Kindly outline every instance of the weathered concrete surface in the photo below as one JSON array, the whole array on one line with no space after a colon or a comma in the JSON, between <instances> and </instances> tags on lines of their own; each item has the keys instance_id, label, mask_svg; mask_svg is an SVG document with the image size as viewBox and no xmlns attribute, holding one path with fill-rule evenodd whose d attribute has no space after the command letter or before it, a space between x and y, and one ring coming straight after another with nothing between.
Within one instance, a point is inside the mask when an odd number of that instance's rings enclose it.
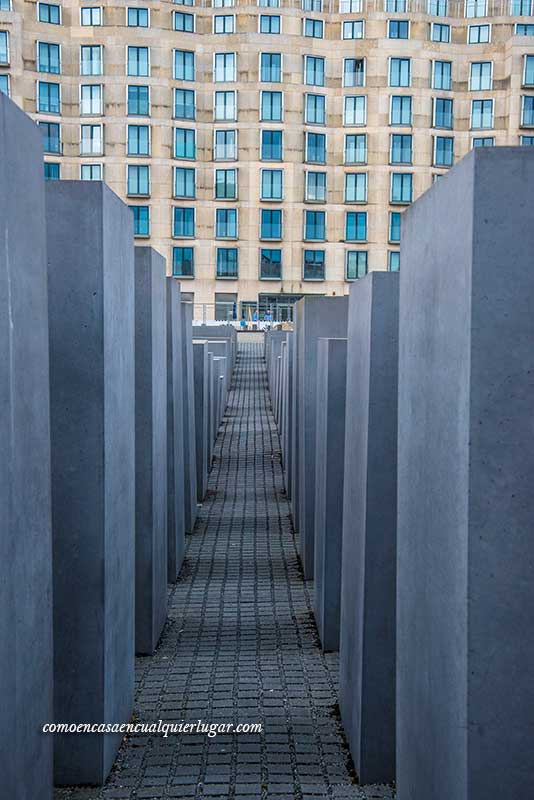
<instances>
[{"instance_id":1,"label":"weathered concrete surface","mask_svg":"<svg viewBox=\"0 0 534 800\"><path fill-rule=\"evenodd\" d=\"M0 749L2 796L19 800L50 800L52 793L52 757L53 737L41 734L42 725L53 720L52 691L53 675L52 624L52 557L51 521L48 323L44 186L41 136L37 127L4 95L0 93L0 438L2 454L0 461Z\"/></svg>"},{"instance_id":2,"label":"weathered concrete surface","mask_svg":"<svg viewBox=\"0 0 534 800\"><path fill-rule=\"evenodd\" d=\"M193 337L195 338L212 341L220 339L225 340L229 343L230 351L229 355L231 363L231 371L235 364L237 349L237 333L235 328L231 325L219 325L193 324Z\"/></svg>"},{"instance_id":3,"label":"weathered concrete surface","mask_svg":"<svg viewBox=\"0 0 534 800\"><path fill-rule=\"evenodd\" d=\"M347 407L345 441L340 658L340 705L342 718L357 773L362 783L388 783L395 778L395 687L396 607L397 411L398 365L398 273L373 272L355 283L350 289L347 361Z\"/></svg>"},{"instance_id":4,"label":"weathered concrete surface","mask_svg":"<svg viewBox=\"0 0 534 800\"><path fill-rule=\"evenodd\" d=\"M291 491L291 509L295 533L300 534L300 516L299 512L300 504L299 480L300 462L299 446L300 442L299 397L298 393L299 381L299 364L298 351L299 327L298 323L299 317L299 307L298 303L293 306L293 371L292 388L290 397L291 413L293 423L291 433L291 459L292 463L290 475Z\"/></svg>"},{"instance_id":5,"label":"weathered concrete surface","mask_svg":"<svg viewBox=\"0 0 534 800\"><path fill-rule=\"evenodd\" d=\"M195 410L194 393L193 356L192 331L192 304L182 301L182 330L183 360L182 364L183 374L183 403L184 435L184 490L185 530L190 534L193 530L197 514L196 458Z\"/></svg>"},{"instance_id":6,"label":"weathered concrete surface","mask_svg":"<svg viewBox=\"0 0 534 800\"><path fill-rule=\"evenodd\" d=\"M128 722L132 711L134 678L135 478L134 248L132 215L126 205L101 182L54 181L47 184L46 199L49 296L54 607L54 717L60 722ZM55 734L55 779L58 784L99 784L106 779L122 737L118 734Z\"/></svg>"},{"instance_id":7,"label":"weathered concrete surface","mask_svg":"<svg viewBox=\"0 0 534 800\"><path fill-rule=\"evenodd\" d=\"M204 340L194 340L193 345L194 371L195 401L196 462L197 466L197 496L198 502L202 502L205 496L207 488L209 448L209 424L208 361L208 343Z\"/></svg>"},{"instance_id":8,"label":"weathered concrete surface","mask_svg":"<svg viewBox=\"0 0 534 800\"><path fill-rule=\"evenodd\" d=\"M289 332L287 340L287 356L285 380L285 417L283 435L283 457L284 479L287 496L289 501L292 501L292 493L293 449L293 403L294 381L294 367L295 337L294 332Z\"/></svg>"},{"instance_id":9,"label":"weathered concrete surface","mask_svg":"<svg viewBox=\"0 0 534 800\"><path fill-rule=\"evenodd\" d=\"M150 247L135 247L135 422L136 475L135 610L135 646L137 654L152 654L156 647L166 620L167 606L167 358L165 259Z\"/></svg>"},{"instance_id":10,"label":"weathered concrete surface","mask_svg":"<svg viewBox=\"0 0 534 800\"><path fill-rule=\"evenodd\" d=\"M531 616L534 605L533 526L534 429L532 407L534 392L534 304L532 187L534 183L534 152L529 148L475 149L403 215L400 315L398 585L398 720L397 773L399 800L486 800L491 797L511 800L532 795L534 780L532 744L534 733L534 635Z\"/></svg>"}]
</instances>

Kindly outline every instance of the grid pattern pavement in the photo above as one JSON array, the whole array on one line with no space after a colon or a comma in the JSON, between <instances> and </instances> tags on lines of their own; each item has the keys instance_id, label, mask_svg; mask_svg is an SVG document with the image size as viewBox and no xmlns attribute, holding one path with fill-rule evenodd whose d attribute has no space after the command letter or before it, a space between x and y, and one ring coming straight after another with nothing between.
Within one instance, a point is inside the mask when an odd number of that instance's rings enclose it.
<instances>
[{"instance_id":1,"label":"grid pattern pavement","mask_svg":"<svg viewBox=\"0 0 534 800\"><path fill-rule=\"evenodd\" d=\"M137 721L262 723L262 734L220 734L212 739L204 734L158 735L132 735L125 739L107 784L100 789L56 789L55 800L80 800L188 798L270 799L349 798L356 800L387 800L395 796L391 787L360 787L356 785L340 725L337 703L337 654L322 654L313 619L309 589L303 581L282 476L279 439L271 409L261 343L255 337L239 343L237 363L226 413L217 441L208 492L192 536L188 537L186 559L178 582L170 588L168 620L155 656L137 659L135 716Z\"/></svg>"}]
</instances>

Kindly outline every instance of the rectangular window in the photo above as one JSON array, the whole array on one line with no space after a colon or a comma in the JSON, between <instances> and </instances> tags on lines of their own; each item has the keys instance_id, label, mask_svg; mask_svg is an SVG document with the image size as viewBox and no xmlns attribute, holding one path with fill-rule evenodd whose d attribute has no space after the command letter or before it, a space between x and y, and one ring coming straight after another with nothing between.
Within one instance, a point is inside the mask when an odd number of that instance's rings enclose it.
<instances>
[{"instance_id":1,"label":"rectangular window","mask_svg":"<svg viewBox=\"0 0 534 800\"><path fill-rule=\"evenodd\" d=\"M309 241L324 241L326 238L326 211L314 211L304 210L304 240Z\"/></svg>"},{"instance_id":2,"label":"rectangular window","mask_svg":"<svg viewBox=\"0 0 534 800\"><path fill-rule=\"evenodd\" d=\"M412 136L404 134L391 134L390 155L390 163L395 164L412 164Z\"/></svg>"},{"instance_id":3,"label":"rectangular window","mask_svg":"<svg viewBox=\"0 0 534 800\"><path fill-rule=\"evenodd\" d=\"M367 212L346 212L345 236L345 240L349 242L354 241L366 241L367 237Z\"/></svg>"},{"instance_id":4,"label":"rectangular window","mask_svg":"<svg viewBox=\"0 0 534 800\"><path fill-rule=\"evenodd\" d=\"M195 19L194 14L182 12L173 12L173 26L175 31L193 33L195 26Z\"/></svg>"},{"instance_id":5,"label":"rectangular window","mask_svg":"<svg viewBox=\"0 0 534 800\"><path fill-rule=\"evenodd\" d=\"M522 96L522 106L521 125L525 127L534 127L534 96ZM483 101L487 103L489 101Z\"/></svg>"},{"instance_id":6,"label":"rectangular window","mask_svg":"<svg viewBox=\"0 0 534 800\"><path fill-rule=\"evenodd\" d=\"M103 48L99 45L82 45L80 49L80 75L99 75L103 74Z\"/></svg>"},{"instance_id":7,"label":"rectangular window","mask_svg":"<svg viewBox=\"0 0 534 800\"><path fill-rule=\"evenodd\" d=\"M400 266L400 251L388 251L388 268L390 272L399 272Z\"/></svg>"},{"instance_id":8,"label":"rectangular window","mask_svg":"<svg viewBox=\"0 0 534 800\"><path fill-rule=\"evenodd\" d=\"M214 94L214 119L217 121L235 121L237 118L236 91L216 91Z\"/></svg>"},{"instance_id":9,"label":"rectangular window","mask_svg":"<svg viewBox=\"0 0 534 800\"><path fill-rule=\"evenodd\" d=\"M447 24L431 23L431 40L435 42L446 43L450 43L450 25Z\"/></svg>"},{"instance_id":10,"label":"rectangular window","mask_svg":"<svg viewBox=\"0 0 534 800\"><path fill-rule=\"evenodd\" d=\"M80 20L82 26L102 26L103 22L103 15L101 7L81 7L80 12Z\"/></svg>"},{"instance_id":11,"label":"rectangular window","mask_svg":"<svg viewBox=\"0 0 534 800\"><path fill-rule=\"evenodd\" d=\"M4 94L9 97L10 95L9 74L0 74L0 92Z\"/></svg>"},{"instance_id":12,"label":"rectangular window","mask_svg":"<svg viewBox=\"0 0 534 800\"><path fill-rule=\"evenodd\" d=\"M173 277L190 278L194 277L194 251L192 247L173 247Z\"/></svg>"},{"instance_id":13,"label":"rectangular window","mask_svg":"<svg viewBox=\"0 0 534 800\"><path fill-rule=\"evenodd\" d=\"M448 61L432 61L432 69L431 88L448 91L452 89L452 69L451 71L452 64Z\"/></svg>"},{"instance_id":14,"label":"rectangular window","mask_svg":"<svg viewBox=\"0 0 534 800\"><path fill-rule=\"evenodd\" d=\"M409 87L411 83L411 60L408 58L390 58L389 63L389 86L394 87Z\"/></svg>"},{"instance_id":15,"label":"rectangular window","mask_svg":"<svg viewBox=\"0 0 534 800\"><path fill-rule=\"evenodd\" d=\"M236 160L238 155L237 148L237 130L215 130L214 135L214 160Z\"/></svg>"},{"instance_id":16,"label":"rectangular window","mask_svg":"<svg viewBox=\"0 0 534 800\"><path fill-rule=\"evenodd\" d=\"M306 162L311 163L326 163L326 134L323 134L307 132L305 135L305 152Z\"/></svg>"},{"instance_id":17,"label":"rectangular window","mask_svg":"<svg viewBox=\"0 0 534 800\"><path fill-rule=\"evenodd\" d=\"M510 16L531 16L531 0L510 0Z\"/></svg>"},{"instance_id":18,"label":"rectangular window","mask_svg":"<svg viewBox=\"0 0 534 800\"><path fill-rule=\"evenodd\" d=\"M103 85L95 84L80 85L80 115L85 116L101 116L103 113Z\"/></svg>"},{"instance_id":19,"label":"rectangular window","mask_svg":"<svg viewBox=\"0 0 534 800\"><path fill-rule=\"evenodd\" d=\"M344 201L348 203L367 203L367 174L362 172L360 173L345 173L345 184Z\"/></svg>"},{"instance_id":20,"label":"rectangular window","mask_svg":"<svg viewBox=\"0 0 534 800\"><path fill-rule=\"evenodd\" d=\"M326 99L324 95L310 94L305 94L305 122L308 124L318 124L322 125L326 124Z\"/></svg>"},{"instance_id":21,"label":"rectangular window","mask_svg":"<svg viewBox=\"0 0 534 800\"><path fill-rule=\"evenodd\" d=\"M145 8L129 7L127 10L127 23L129 27L140 27L149 28L149 9Z\"/></svg>"},{"instance_id":22,"label":"rectangular window","mask_svg":"<svg viewBox=\"0 0 534 800\"><path fill-rule=\"evenodd\" d=\"M60 84L54 83L39 81L38 84L38 90L37 111L42 113L57 114L61 113L60 90Z\"/></svg>"},{"instance_id":23,"label":"rectangular window","mask_svg":"<svg viewBox=\"0 0 534 800\"><path fill-rule=\"evenodd\" d=\"M231 34L235 32L235 15L214 15L213 29L215 34Z\"/></svg>"},{"instance_id":24,"label":"rectangular window","mask_svg":"<svg viewBox=\"0 0 534 800\"><path fill-rule=\"evenodd\" d=\"M230 278L237 279L238 275L238 248L217 248L216 261L216 278Z\"/></svg>"},{"instance_id":25,"label":"rectangular window","mask_svg":"<svg viewBox=\"0 0 534 800\"><path fill-rule=\"evenodd\" d=\"M453 164L454 137L444 137L438 136L434 138L434 166L439 167L451 167Z\"/></svg>"},{"instance_id":26,"label":"rectangular window","mask_svg":"<svg viewBox=\"0 0 534 800\"><path fill-rule=\"evenodd\" d=\"M260 53L260 81L263 82L280 83L282 79L282 58L280 53Z\"/></svg>"},{"instance_id":27,"label":"rectangular window","mask_svg":"<svg viewBox=\"0 0 534 800\"><path fill-rule=\"evenodd\" d=\"M130 76L149 76L150 70L149 48L145 47L129 46L127 49L127 74Z\"/></svg>"},{"instance_id":28,"label":"rectangular window","mask_svg":"<svg viewBox=\"0 0 534 800\"><path fill-rule=\"evenodd\" d=\"M234 208L223 209L225 208L220 208L216 210L216 238L229 239L237 239L238 233L238 210Z\"/></svg>"},{"instance_id":29,"label":"rectangular window","mask_svg":"<svg viewBox=\"0 0 534 800\"><path fill-rule=\"evenodd\" d=\"M195 4L194 0L173 0L173 3L177 5L188 6L194 6Z\"/></svg>"},{"instance_id":30,"label":"rectangular window","mask_svg":"<svg viewBox=\"0 0 534 800\"><path fill-rule=\"evenodd\" d=\"M304 82L306 85L321 86L321 87L325 85L325 61L324 57L306 56L304 58Z\"/></svg>"},{"instance_id":31,"label":"rectangular window","mask_svg":"<svg viewBox=\"0 0 534 800\"><path fill-rule=\"evenodd\" d=\"M261 7L272 8L276 8L280 7L280 0L258 0L258 6Z\"/></svg>"},{"instance_id":32,"label":"rectangular window","mask_svg":"<svg viewBox=\"0 0 534 800\"><path fill-rule=\"evenodd\" d=\"M368 255L367 251L348 251L346 257L346 280L350 281L358 279L365 276L368 270Z\"/></svg>"},{"instance_id":33,"label":"rectangular window","mask_svg":"<svg viewBox=\"0 0 534 800\"><path fill-rule=\"evenodd\" d=\"M359 96L346 96L344 100L344 125L354 125L358 126L362 125L366 125L366 96L363 95Z\"/></svg>"},{"instance_id":34,"label":"rectangular window","mask_svg":"<svg viewBox=\"0 0 534 800\"><path fill-rule=\"evenodd\" d=\"M149 116L150 112L149 93L149 86L128 85L128 115L137 116Z\"/></svg>"},{"instance_id":35,"label":"rectangular window","mask_svg":"<svg viewBox=\"0 0 534 800\"><path fill-rule=\"evenodd\" d=\"M521 146L534 146L534 136L521 136L520 138L520 142ZM476 141L474 139L473 141L473 146L475 146L474 142ZM479 141L483 141L485 140L481 140Z\"/></svg>"},{"instance_id":36,"label":"rectangular window","mask_svg":"<svg viewBox=\"0 0 534 800\"><path fill-rule=\"evenodd\" d=\"M534 24L523 24L517 23L515 26L515 34L522 36L534 36Z\"/></svg>"},{"instance_id":37,"label":"rectangular window","mask_svg":"<svg viewBox=\"0 0 534 800\"><path fill-rule=\"evenodd\" d=\"M134 236L147 237L150 235L150 229L149 206L144 205L142 206L129 206L133 214L134 222Z\"/></svg>"},{"instance_id":38,"label":"rectangular window","mask_svg":"<svg viewBox=\"0 0 534 800\"><path fill-rule=\"evenodd\" d=\"M470 25L468 28L468 40L468 44L489 43L490 41L491 27L488 23L484 25Z\"/></svg>"},{"instance_id":39,"label":"rectangular window","mask_svg":"<svg viewBox=\"0 0 534 800\"><path fill-rule=\"evenodd\" d=\"M279 34L281 27L280 16L274 15L265 15L261 14L259 20L259 32L265 34Z\"/></svg>"},{"instance_id":40,"label":"rectangular window","mask_svg":"<svg viewBox=\"0 0 534 800\"><path fill-rule=\"evenodd\" d=\"M175 128L175 138L174 157L180 159L196 159L196 151L195 130L193 129Z\"/></svg>"},{"instance_id":41,"label":"rectangular window","mask_svg":"<svg viewBox=\"0 0 534 800\"><path fill-rule=\"evenodd\" d=\"M261 159L269 161L278 161L282 160L283 144L283 135L281 130L261 130Z\"/></svg>"},{"instance_id":42,"label":"rectangular window","mask_svg":"<svg viewBox=\"0 0 534 800\"><path fill-rule=\"evenodd\" d=\"M260 248L260 279L280 280L282 276L282 251L279 249L268 249Z\"/></svg>"},{"instance_id":43,"label":"rectangular window","mask_svg":"<svg viewBox=\"0 0 534 800\"><path fill-rule=\"evenodd\" d=\"M261 91L261 106L260 119L263 121L281 121L283 114L283 93L279 91Z\"/></svg>"},{"instance_id":44,"label":"rectangular window","mask_svg":"<svg viewBox=\"0 0 534 800\"><path fill-rule=\"evenodd\" d=\"M174 167L174 198L194 199L196 195L195 168Z\"/></svg>"},{"instance_id":45,"label":"rectangular window","mask_svg":"<svg viewBox=\"0 0 534 800\"><path fill-rule=\"evenodd\" d=\"M471 107L471 129L480 129L493 128L493 99L486 99L484 100L473 100Z\"/></svg>"},{"instance_id":46,"label":"rectangular window","mask_svg":"<svg viewBox=\"0 0 534 800\"><path fill-rule=\"evenodd\" d=\"M236 53L216 53L214 57L214 82L234 82L236 79Z\"/></svg>"},{"instance_id":47,"label":"rectangular window","mask_svg":"<svg viewBox=\"0 0 534 800\"><path fill-rule=\"evenodd\" d=\"M305 249L303 256L303 280L325 280L325 250L311 250Z\"/></svg>"},{"instance_id":48,"label":"rectangular window","mask_svg":"<svg viewBox=\"0 0 534 800\"><path fill-rule=\"evenodd\" d=\"M412 202L412 191L413 177L411 173L391 173L391 186L390 203L407 204Z\"/></svg>"},{"instance_id":49,"label":"rectangular window","mask_svg":"<svg viewBox=\"0 0 534 800\"><path fill-rule=\"evenodd\" d=\"M84 124L79 127L81 132L80 139L80 155L103 155L103 125Z\"/></svg>"},{"instance_id":50,"label":"rectangular window","mask_svg":"<svg viewBox=\"0 0 534 800\"><path fill-rule=\"evenodd\" d=\"M60 126L58 123L45 122L39 121L38 123L43 139L43 148L45 153L50 153L61 154L61 149Z\"/></svg>"},{"instance_id":51,"label":"rectangular window","mask_svg":"<svg viewBox=\"0 0 534 800\"><path fill-rule=\"evenodd\" d=\"M487 16L487 0L465 0L465 17L468 18L484 17Z\"/></svg>"},{"instance_id":52,"label":"rectangular window","mask_svg":"<svg viewBox=\"0 0 534 800\"><path fill-rule=\"evenodd\" d=\"M365 164L367 161L367 134L347 134L345 138L344 159L344 163L349 164L360 163Z\"/></svg>"},{"instance_id":53,"label":"rectangular window","mask_svg":"<svg viewBox=\"0 0 534 800\"><path fill-rule=\"evenodd\" d=\"M194 52L182 50L174 50L174 80L195 81L195 56Z\"/></svg>"},{"instance_id":54,"label":"rectangular window","mask_svg":"<svg viewBox=\"0 0 534 800\"><path fill-rule=\"evenodd\" d=\"M215 197L218 199L237 199L237 169L215 169Z\"/></svg>"},{"instance_id":55,"label":"rectangular window","mask_svg":"<svg viewBox=\"0 0 534 800\"><path fill-rule=\"evenodd\" d=\"M0 65L8 65L10 60L9 49L9 35L7 31L0 30ZM44 70L39 67L39 71L51 71L49 70ZM39 66L40 64L40 58L39 60ZM58 60L58 66L59 64L59 58ZM40 57L40 50L39 55Z\"/></svg>"},{"instance_id":56,"label":"rectangular window","mask_svg":"<svg viewBox=\"0 0 534 800\"><path fill-rule=\"evenodd\" d=\"M308 202L326 202L327 173L321 172L308 171L306 173L305 200Z\"/></svg>"},{"instance_id":57,"label":"rectangular window","mask_svg":"<svg viewBox=\"0 0 534 800\"><path fill-rule=\"evenodd\" d=\"M346 58L348 59L344 59L343 80L343 86L348 87L363 87L365 84L365 63L363 59Z\"/></svg>"},{"instance_id":58,"label":"rectangular window","mask_svg":"<svg viewBox=\"0 0 534 800\"><path fill-rule=\"evenodd\" d=\"M401 212L390 212L389 217L389 242L394 243L400 242L401 222Z\"/></svg>"},{"instance_id":59,"label":"rectangular window","mask_svg":"<svg viewBox=\"0 0 534 800\"><path fill-rule=\"evenodd\" d=\"M306 18L303 22L303 34L305 37L322 39L324 34L324 24L323 20Z\"/></svg>"},{"instance_id":60,"label":"rectangular window","mask_svg":"<svg viewBox=\"0 0 534 800\"><path fill-rule=\"evenodd\" d=\"M40 42L38 44L38 72L44 73L57 74L61 74L60 49L60 45ZM0 63L8 63L9 59L9 54L7 32L0 32ZM2 44L2 33L4 37Z\"/></svg>"},{"instance_id":61,"label":"rectangular window","mask_svg":"<svg viewBox=\"0 0 534 800\"><path fill-rule=\"evenodd\" d=\"M433 127L438 128L449 129L453 129L453 100L446 98L433 98Z\"/></svg>"},{"instance_id":62,"label":"rectangular window","mask_svg":"<svg viewBox=\"0 0 534 800\"><path fill-rule=\"evenodd\" d=\"M195 217L194 208L188 207L173 207L173 237L180 238L191 238L195 236Z\"/></svg>"},{"instance_id":63,"label":"rectangular window","mask_svg":"<svg viewBox=\"0 0 534 800\"><path fill-rule=\"evenodd\" d=\"M143 165L128 165L127 170L127 195L150 195L150 170L149 166Z\"/></svg>"},{"instance_id":64,"label":"rectangular window","mask_svg":"<svg viewBox=\"0 0 534 800\"><path fill-rule=\"evenodd\" d=\"M277 169L261 169L261 192L260 199L269 201L276 200L282 200L283 196L283 170Z\"/></svg>"},{"instance_id":65,"label":"rectangular window","mask_svg":"<svg viewBox=\"0 0 534 800\"><path fill-rule=\"evenodd\" d=\"M212 6L215 8L229 7L233 7L235 4L234 0L212 0Z\"/></svg>"},{"instance_id":66,"label":"rectangular window","mask_svg":"<svg viewBox=\"0 0 534 800\"><path fill-rule=\"evenodd\" d=\"M412 96L391 96L390 117L390 125L398 125L396 126L406 125L410 126L412 123Z\"/></svg>"},{"instance_id":67,"label":"rectangular window","mask_svg":"<svg viewBox=\"0 0 534 800\"><path fill-rule=\"evenodd\" d=\"M80 169L80 176L81 180L94 181L102 181L102 164L81 164Z\"/></svg>"},{"instance_id":68,"label":"rectangular window","mask_svg":"<svg viewBox=\"0 0 534 800\"><path fill-rule=\"evenodd\" d=\"M44 181L53 180L60 180L60 163L44 162Z\"/></svg>"},{"instance_id":69,"label":"rectangular window","mask_svg":"<svg viewBox=\"0 0 534 800\"><path fill-rule=\"evenodd\" d=\"M322 12L323 10L323 5L322 0L302 0L301 7L303 11L307 11Z\"/></svg>"},{"instance_id":70,"label":"rectangular window","mask_svg":"<svg viewBox=\"0 0 534 800\"><path fill-rule=\"evenodd\" d=\"M471 91L492 90L492 62L475 62L470 64L470 73L469 88Z\"/></svg>"},{"instance_id":71,"label":"rectangular window","mask_svg":"<svg viewBox=\"0 0 534 800\"><path fill-rule=\"evenodd\" d=\"M406 13L407 7L407 0L385 0L384 6L384 10L388 13Z\"/></svg>"},{"instance_id":72,"label":"rectangular window","mask_svg":"<svg viewBox=\"0 0 534 800\"><path fill-rule=\"evenodd\" d=\"M55 4L40 2L38 4L38 18L40 22L59 25L61 24L60 5ZM0 9L2 6L0 2Z\"/></svg>"},{"instance_id":73,"label":"rectangular window","mask_svg":"<svg viewBox=\"0 0 534 800\"><path fill-rule=\"evenodd\" d=\"M448 16L448 0L428 0L428 14L434 16Z\"/></svg>"},{"instance_id":74,"label":"rectangular window","mask_svg":"<svg viewBox=\"0 0 534 800\"><path fill-rule=\"evenodd\" d=\"M388 37L391 39L402 39L407 40L409 37L409 22L406 20L388 20Z\"/></svg>"},{"instance_id":75,"label":"rectangular window","mask_svg":"<svg viewBox=\"0 0 534 800\"><path fill-rule=\"evenodd\" d=\"M474 137L472 141L472 147L491 147L495 145L495 141L494 137Z\"/></svg>"},{"instance_id":76,"label":"rectangular window","mask_svg":"<svg viewBox=\"0 0 534 800\"><path fill-rule=\"evenodd\" d=\"M196 115L195 96L194 90L176 88L174 91L174 115L175 119L185 119L194 120Z\"/></svg>"},{"instance_id":77,"label":"rectangular window","mask_svg":"<svg viewBox=\"0 0 534 800\"><path fill-rule=\"evenodd\" d=\"M342 37L344 40L359 39L364 39L364 24L362 20L352 20L350 21L344 21L342 24Z\"/></svg>"},{"instance_id":78,"label":"rectangular window","mask_svg":"<svg viewBox=\"0 0 534 800\"><path fill-rule=\"evenodd\" d=\"M534 85L534 55L524 55L524 62L523 85L529 87Z\"/></svg>"},{"instance_id":79,"label":"rectangular window","mask_svg":"<svg viewBox=\"0 0 534 800\"><path fill-rule=\"evenodd\" d=\"M339 13L362 13L362 0L339 0Z\"/></svg>"},{"instance_id":80,"label":"rectangular window","mask_svg":"<svg viewBox=\"0 0 534 800\"><path fill-rule=\"evenodd\" d=\"M265 240L282 240L282 211L279 209L260 209L260 239Z\"/></svg>"}]
</instances>

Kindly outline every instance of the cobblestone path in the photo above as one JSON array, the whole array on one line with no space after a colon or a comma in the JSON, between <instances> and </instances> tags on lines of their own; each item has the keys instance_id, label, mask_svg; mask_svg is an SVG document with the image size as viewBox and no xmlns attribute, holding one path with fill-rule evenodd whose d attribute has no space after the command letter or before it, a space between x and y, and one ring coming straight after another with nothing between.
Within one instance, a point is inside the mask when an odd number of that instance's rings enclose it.
<instances>
[{"instance_id":1,"label":"cobblestone path","mask_svg":"<svg viewBox=\"0 0 534 800\"><path fill-rule=\"evenodd\" d=\"M336 706L337 655L323 655L317 640L308 591L301 574L282 477L278 436L270 407L261 344L249 341L239 345L237 366L227 411L218 439L208 493L193 535L189 537L185 566L169 597L169 618L159 647L154 657L137 659L135 715L139 721L262 723L263 733L208 736L201 734L131 736L124 743L105 788L56 790L56 800L195 798L283 798L301 800L308 798L393 798L392 790L386 787L359 787L353 782Z\"/></svg>"}]
</instances>

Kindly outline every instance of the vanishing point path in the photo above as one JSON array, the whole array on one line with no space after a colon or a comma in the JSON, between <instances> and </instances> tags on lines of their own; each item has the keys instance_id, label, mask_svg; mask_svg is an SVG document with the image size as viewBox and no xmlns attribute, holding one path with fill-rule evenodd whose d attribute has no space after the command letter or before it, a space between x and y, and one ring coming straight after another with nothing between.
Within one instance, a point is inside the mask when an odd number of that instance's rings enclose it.
<instances>
[{"instance_id":1,"label":"vanishing point path","mask_svg":"<svg viewBox=\"0 0 534 800\"><path fill-rule=\"evenodd\" d=\"M337 654L322 654L315 630L309 588L303 581L282 476L279 439L272 414L260 337L241 335L228 409L219 433L208 491L193 534L188 538L186 560L178 582L170 589L168 621L155 656L137 659L135 714L138 721L262 723L263 733L209 736L199 734L128 736L105 788L56 790L56 800L197 798L264 799L350 798L362 800L393 798L392 790L385 787L358 787L354 782L337 711Z\"/></svg>"}]
</instances>

